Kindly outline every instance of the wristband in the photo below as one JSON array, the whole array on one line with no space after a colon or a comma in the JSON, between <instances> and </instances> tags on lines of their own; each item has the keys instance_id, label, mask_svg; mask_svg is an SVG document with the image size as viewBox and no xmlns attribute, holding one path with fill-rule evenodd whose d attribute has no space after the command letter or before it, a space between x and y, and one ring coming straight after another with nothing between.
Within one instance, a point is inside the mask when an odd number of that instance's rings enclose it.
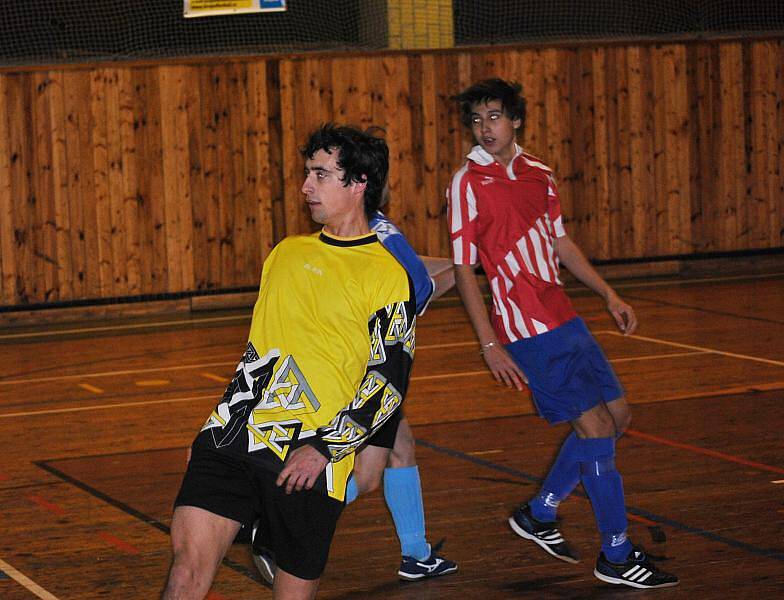
<instances>
[{"instance_id":1,"label":"wristband","mask_svg":"<svg viewBox=\"0 0 784 600\"><path fill-rule=\"evenodd\" d=\"M485 344L482 344L480 349L479 354L482 355L484 354L486 350L492 347L494 347L500 345L496 342L491 341Z\"/></svg>"}]
</instances>

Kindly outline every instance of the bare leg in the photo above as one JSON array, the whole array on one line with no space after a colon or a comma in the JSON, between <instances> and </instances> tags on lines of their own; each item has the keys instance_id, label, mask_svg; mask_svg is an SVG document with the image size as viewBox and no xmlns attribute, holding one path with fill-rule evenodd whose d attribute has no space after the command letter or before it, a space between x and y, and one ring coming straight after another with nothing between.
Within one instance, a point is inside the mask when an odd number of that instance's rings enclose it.
<instances>
[{"instance_id":1,"label":"bare leg","mask_svg":"<svg viewBox=\"0 0 784 600\"><path fill-rule=\"evenodd\" d=\"M407 418L403 417L399 425L396 435L394 446L389 456L388 467L393 468L416 466L415 441Z\"/></svg>"},{"instance_id":2,"label":"bare leg","mask_svg":"<svg viewBox=\"0 0 784 600\"><path fill-rule=\"evenodd\" d=\"M375 490L379 488L383 475L384 470L390 457L391 449L369 445L362 448L356 457L353 475L356 482L359 494L364 494Z\"/></svg>"},{"instance_id":3,"label":"bare leg","mask_svg":"<svg viewBox=\"0 0 784 600\"><path fill-rule=\"evenodd\" d=\"M274 600L312 600L316 595L320 580L308 580L297 577L279 568L278 567L274 582L273 596Z\"/></svg>"},{"instance_id":4,"label":"bare leg","mask_svg":"<svg viewBox=\"0 0 784 600\"><path fill-rule=\"evenodd\" d=\"M162 595L162 600L201 600L207 595L221 560L230 546L240 527L240 523L215 514L200 508L189 506L178 506L174 512L171 529L173 559L166 586Z\"/></svg>"}]
</instances>

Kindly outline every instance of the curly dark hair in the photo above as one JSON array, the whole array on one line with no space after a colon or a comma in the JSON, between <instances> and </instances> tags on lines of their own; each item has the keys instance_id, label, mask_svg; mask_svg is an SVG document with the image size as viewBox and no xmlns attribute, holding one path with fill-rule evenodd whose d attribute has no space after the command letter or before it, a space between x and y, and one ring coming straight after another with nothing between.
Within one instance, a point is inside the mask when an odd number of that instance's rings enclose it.
<instances>
[{"instance_id":1,"label":"curly dark hair","mask_svg":"<svg viewBox=\"0 0 784 600\"><path fill-rule=\"evenodd\" d=\"M307 142L300 150L301 154L311 160L317 151L323 150L331 155L333 151L338 150L336 165L345 171L345 175L342 180L347 187L351 182L365 183L364 204L365 213L369 216L375 212L381 203L389 169L389 150L385 140L372 134L384 131L377 127L372 127L364 131L354 126L341 126L331 123L325 123L311 134Z\"/></svg>"},{"instance_id":2,"label":"curly dark hair","mask_svg":"<svg viewBox=\"0 0 784 600\"><path fill-rule=\"evenodd\" d=\"M519 118L524 125L526 116L526 100L521 96L522 86L516 82L510 82L497 78L482 80L451 98L459 103L461 122L467 127L471 127L472 107L476 104L482 102L486 103L493 100L500 100L506 115L513 120Z\"/></svg>"}]
</instances>

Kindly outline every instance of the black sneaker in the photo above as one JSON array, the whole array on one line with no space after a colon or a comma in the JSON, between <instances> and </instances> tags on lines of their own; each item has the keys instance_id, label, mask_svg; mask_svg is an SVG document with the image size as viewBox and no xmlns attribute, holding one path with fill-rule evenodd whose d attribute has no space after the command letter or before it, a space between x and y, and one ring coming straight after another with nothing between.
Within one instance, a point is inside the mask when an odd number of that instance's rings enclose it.
<instances>
[{"instance_id":1,"label":"black sneaker","mask_svg":"<svg viewBox=\"0 0 784 600\"><path fill-rule=\"evenodd\" d=\"M274 556L268 549L262 546L262 537L258 531L258 521L253 524L251 536L251 553L254 564L264 580L269 586L273 586L276 570L276 566Z\"/></svg>"},{"instance_id":2,"label":"black sneaker","mask_svg":"<svg viewBox=\"0 0 784 600\"><path fill-rule=\"evenodd\" d=\"M594 574L600 580L613 584L625 585L641 589L670 587L678 585L679 581L678 577L660 570L654 565L641 548L634 547L630 553L626 561L618 564L610 562L605 556L603 552L598 557Z\"/></svg>"},{"instance_id":3,"label":"black sneaker","mask_svg":"<svg viewBox=\"0 0 784 600\"><path fill-rule=\"evenodd\" d=\"M509 523L513 531L523 538L533 541L548 553L556 558L573 564L579 562L579 557L568 545L557 528L557 522L545 522L535 519L532 515L530 506L527 504L518 508L509 519Z\"/></svg>"},{"instance_id":4,"label":"black sneaker","mask_svg":"<svg viewBox=\"0 0 784 600\"><path fill-rule=\"evenodd\" d=\"M440 549L443 543L443 540L431 548L430 556L422 561L409 556L403 556L398 574L400 578L411 581L426 578L436 577L456 572L458 568L457 564L436 554Z\"/></svg>"}]
</instances>

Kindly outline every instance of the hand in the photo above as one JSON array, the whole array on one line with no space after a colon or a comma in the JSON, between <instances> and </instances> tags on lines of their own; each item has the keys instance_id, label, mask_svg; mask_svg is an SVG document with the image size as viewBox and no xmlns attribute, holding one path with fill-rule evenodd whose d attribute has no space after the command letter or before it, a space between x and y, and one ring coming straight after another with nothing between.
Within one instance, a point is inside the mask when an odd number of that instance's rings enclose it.
<instances>
[{"instance_id":1,"label":"hand","mask_svg":"<svg viewBox=\"0 0 784 600\"><path fill-rule=\"evenodd\" d=\"M631 306L619 298L617 294L612 292L608 295L607 304L607 309L611 314L615 320L620 330L626 335L630 335L636 330L638 323L635 313Z\"/></svg>"},{"instance_id":2,"label":"hand","mask_svg":"<svg viewBox=\"0 0 784 600\"><path fill-rule=\"evenodd\" d=\"M281 486L285 485L287 494L304 489L311 490L319 476L324 470L328 462L327 458L311 445L304 445L290 452L286 460L284 467L276 481L276 485Z\"/></svg>"},{"instance_id":3,"label":"hand","mask_svg":"<svg viewBox=\"0 0 784 600\"><path fill-rule=\"evenodd\" d=\"M496 343L488 347L484 347L482 355L497 382L503 383L509 387L514 387L519 391L523 391L523 383L528 384L527 379L521 370L502 345Z\"/></svg>"}]
</instances>

